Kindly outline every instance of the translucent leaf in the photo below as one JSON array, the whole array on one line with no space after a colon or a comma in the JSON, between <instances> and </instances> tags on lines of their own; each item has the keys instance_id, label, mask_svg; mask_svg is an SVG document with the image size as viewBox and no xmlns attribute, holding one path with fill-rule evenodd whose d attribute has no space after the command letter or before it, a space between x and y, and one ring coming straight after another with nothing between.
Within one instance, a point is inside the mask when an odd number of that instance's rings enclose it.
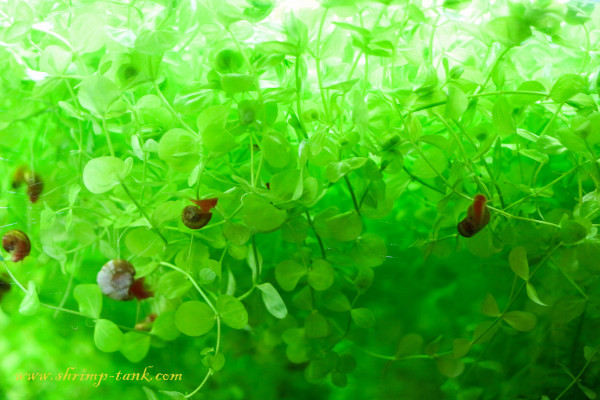
<instances>
[{"instance_id":1,"label":"translucent leaf","mask_svg":"<svg viewBox=\"0 0 600 400\"><path fill-rule=\"evenodd\" d=\"M119 350L123 341L123 334L116 324L109 320L104 319L100 319L95 321L94 338L94 343L98 349L104 352L114 352Z\"/></svg>"},{"instance_id":2,"label":"translucent leaf","mask_svg":"<svg viewBox=\"0 0 600 400\"><path fill-rule=\"evenodd\" d=\"M180 331L176 328L175 321L175 311L165 311L157 316L152 325L151 333L157 336L166 341L170 341L176 339L180 335Z\"/></svg>"},{"instance_id":3,"label":"translucent leaf","mask_svg":"<svg viewBox=\"0 0 600 400\"><path fill-rule=\"evenodd\" d=\"M270 186L270 190L272 194L283 201L291 201L299 199L303 193L303 183L301 170L296 169L291 169L274 174L271 179Z\"/></svg>"},{"instance_id":4,"label":"translucent leaf","mask_svg":"<svg viewBox=\"0 0 600 400\"><path fill-rule=\"evenodd\" d=\"M163 250L164 244L156 232L152 230L144 228L136 228L136 229L129 231L125 238L125 244L128 250L135 255L142 257L154 257L160 255Z\"/></svg>"},{"instance_id":5,"label":"translucent leaf","mask_svg":"<svg viewBox=\"0 0 600 400\"><path fill-rule=\"evenodd\" d=\"M468 354L470 350L472 344L469 340L461 338L458 338L453 340L453 357L457 359L461 358Z\"/></svg>"},{"instance_id":6,"label":"translucent leaf","mask_svg":"<svg viewBox=\"0 0 600 400\"><path fill-rule=\"evenodd\" d=\"M133 331L129 331L123 335L123 340L120 348L120 352L131 362L138 362L145 358L149 350L150 344L150 335L137 332Z\"/></svg>"},{"instance_id":7,"label":"translucent leaf","mask_svg":"<svg viewBox=\"0 0 600 400\"><path fill-rule=\"evenodd\" d=\"M524 280L529 280L529 267L527 257L526 249L522 246L518 246L513 248L509 254L509 263L510 267L515 274Z\"/></svg>"},{"instance_id":8,"label":"translucent leaf","mask_svg":"<svg viewBox=\"0 0 600 400\"><path fill-rule=\"evenodd\" d=\"M215 124L213 124L204 129L201 135L202 137L202 144L208 153L214 157L218 157L227 153L233 149L238 145L233 135L227 130Z\"/></svg>"},{"instance_id":9,"label":"translucent leaf","mask_svg":"<svg viewBox=\"0 0 600 400\"><path fill-rule=\"evenodd\" d=\"M189 172L197 165L200 159L200 145L199 138L193 135L187 131L179 128L175 128L166 132L160 139L158 147L158 154L160 159L164 161L172 168L181 172Z\"/></svg>"},{"instance_id":10,"label":"translucent leaf","mask_svg":"<svg viewBox=\"0 0 600 400\"><path fill-rule=\"evenodd\" d=\"M232 296L226 295L222 295L217 299L216 308L224 323L234 329L242 329L248 324L248 314L243 304L239 300Z\"/></svg>"},{"instance_id":11,"label":"translucent leaf","mask_svg":"<svg viewBox=\"0 0 600 400\"><path fill-rule=\"evenodd\" d=\"M351 251L351 254L357 265L368 267L377 267L385 262L387 254L387 247L384 239L375 233L367 233L358 237L355 242Z\"/></svg>"},{"instance_id":12,"label":"translucent leaf","mask_svg":"<svg viewBox=\"0 0 600 400\"><path fill-rule=\"evenodd\" d=\"M135 41L135 50L144 54L159 54L169 50L173 50L179 39L177 34L175 31L167 30L143 30L137 37Z\"/></svg>"},{"instance_id":13,"label":"translucent leaf","mask_svg":"<svg viewBox=\"0 0 600 400\"><path fill-rule=\"evenodd\" d=\"M110 190L116 186L127 177L131 170L132 162L125 162L119 158L108 156L91 159L86 165L83 172L83 180L84 184L89 191L96 194L104 193Z\"/></svg>"},{"instance_id":14,"label":"translucent leaf","mask_svg":"<svg viewBox=\"0 0 600 400\"><path fill-rule=\"evenodd\" d=\"M191 281L182 273L177 271L169 271L161 276L158 282L157 287L156 294L167 298L168 299L175 299L183 296L191 289L192 285Z\"/></svg>"},{"instance_id":15,"label":"translucent leaf","mask_svg":"<svg viewBox=\"0 0 600 400\"><path fill-rule=\"evenodd\" d=\"M551 319L554 323L561 324L565 324L582 315L586 305L585 299L579 296L569 295L568 296L564 296L557 300L552 306L549 313Z\"/></svg>"},{"instance_id":16,"label":"translucent leaf","mask_svg":"<svg viewBox=\"0 0 600 400\"><path fill-rule=\"evenodd\" d=\"M284 291L290 291L294 290L299 280L308 272L306 267L292 260L286 260L281 262L276 266L275 271L275 276L278 283Z\"/></svg>"},{"instance_id":17,"label":"translucent leaf","mask_svg":"<svg viewBox=\"0 0 600 400\"><path fill-rule=\"evenodd\" d=\"M24 297L19 306L19 312L24 315L29 316L36 314L38 310L40 305L34 281L28 281L27 291Z\"/></svg>"},{"instance_id":18,"label":"translucent leaf","mask_svg":"<svg viewBox=\"0 0 600 400\"><path fill-rule=\"evenodd\" d=\"M306 318L304 326L307 337L312 338L322 338L328 336L330 331L329 324L326 318L321 314L315 310Z\"/></svg>"},{"instance_id":19,"label":"translucent leaf","mask_svg":"<svg viewBox=\"0 0 600 400\"><path fill-rule=\"evenodd\" d=\"M195 301L188 301L180 305L175 314L175 324L178 330L184 334L190 336L200 336L206 334L214 327L216 316L212 309L205 302Z\"/></svg>"},{"instance_id":20,"label":"translucent leaf","mask_svg":"<svg viewBox=\"0 0 600 400\"><path fill-rule=\"evenodd\" d=\"M576 220L563 219L560 223L561 229L561 238L564 243L569 244L575 243L580 241L586 238L588 230L583 224Z\"/></svg>"},{"instance_id":21,"label":"translucent leaf","mask_svg":"<svg viewBox=\"0 0 600 400\"><path fill-rule=\"evenodd\" d=\"M487 316L493 317L497 317L501 314L497 303L495 298L491 295L493 294L488 293L485 298L481 308L483 314Z\"/></svg>"},{"instance_id":22,"label":"translucent leaf","mask_svg":"<svg viewBox=\"0 0 600 400\"><path fill-rule=\"evenodd\" d=\"M286 317L288 312L287 308L283 300L280 295L274 287L269 283L264 283L256 286L261 291L263 301L267 309L271 314L277 318L281 319Z\"/></svg>"},{"instance_id":23,"label":"translucent leaf","mask_svg":"<svg viewBox=\"0 0 600 400\"><path fill-rule=\"evenodd\" d=\"M585 91L587 85L585 79L578 75L574 74L565 74L558 78L558 79L553 86L550 92L550 96L555 102L560 103L564 103L573 96L578 93Z\"/></svg>"},{"instance_id":24,"label":"translucent leaf","mask_svg":"<svg viewBox=\"0 0 600 400\"><path fill-rule=\"evenodd\" d=\"M327 177L330 182L336 182L350 172L357 169L361 168L369 159L366 157L356 157L352 158L346 159L340 162L336 162L332 163L327 166Z\"/></svg>"},{"instance_id":25,"label":"translucent leaf","mask_svg":"<svg viewBox=\"0 0 600 400\"><path fill-rule=\"evenodd\" d=\"M526 284L526 288L527 296L534 302L539 305L544 306L548 306L548 305L542 302L539 298L536 290L534 286L528 281Z\"/></svg>"},{"instance_id":26,"label":"translucent leaf","mask_svg":"<svg viewBox=\"0 0 600 400\"><path fill-rule=\"evenodd\" d=\"M74 289L73 295L79 306L79 311L89 317L95 319L99 318L102 308L102 293L97 284L79 284Z\"/></svg>"},{"instance_id":27,"label":"translucent leaf","mask_svg":"<svg viewBox=\"0 0 600 400\"><path fill-rule=\"evenodd\" d=\"M94 14L82 14L76 17L72 22L69 28L71 39L71 44L78 53L82 54L95 52L101 49L104 45L106 38L106 34L104 30L104 21L101 15L96 13Z\"/></svg>"},{"instance_id":28,"label":"translucent leaf","mask_svg":"<svg viewBox=\"0 0 600 400\"><path fill-rule=\"evenodd\" d=\"M436 365L440 373L445 376L451 378L455 378L459 376L463 373L465 367L464 363L460 360L455 358L451 355L446 355L444 356L438 357L435 359Z\"/></svg>"},{"instance_id":29,"label":"translucent leaf","mask_svg":"<svg viewBox=\"0 0 600 400\"><path fill-rule=\"evenodd\" d=\"M465 93L460 89L454 86L449 86L448 97L445 112L446 117L452 119L457 119L467 110L468 106L468 99Z\"/></svg>"},{"instance_id":30,"label":"translucent leaf","mask_svg":"<svg viewBox=\"0 0 600 400\"><path fill-rule=\"evenodd\" d=\"M510 325L517 330L522 331L529 331L533 329L537 323L537 319L535 315L529 312L519 311L511 311L506 313L503 317L504 321Z\"/></svg>"},{"instance_id":31,"label":"translucent leaf","mask_svg":"<svg viewBox=\"0 0 600 400\"><path fill-rule=\"evenodd\" d=\"M493 39L508 47L517 46L519 45L532 34L529 25L521 19L513 16L506 16L504 17L497 18L487 23L484 29L487 34Z\"/></svg>"},{"instance_id":32,"label":"translucent leaf","mask_svg":"<svg viewBox=\"0 0 600 400\"><path fill-rule=\"evenodd\" d=\"M318 259L313 261L308 274L308 282L312 288L318 291L322 291L327 289L333 284L335 277L335 272L331 264L326 261L322 259Z\"/></svg>"},{"instance_id":33,"label":"translucent leaf","mask_svg":"<svg viewBox=\"0 0 600 400\"><path fill-rule=\"evenodd\" d=\"M508 102L505 97L501 96L495 103L492 113L492 120L499 134L503 137L511 135L515 133L515 126L513 118L511 105Z\"/></svg>"},{"instance_id":34,"label":"translucent leaf","mask_svg":"<svg viewBox=\"0 0 600 400\"><path fill-rule=\"evenodd\" d=\"M363 228L362 220L359 214L354 210L348 212L336 215L326 220L325 223L327 231L327 236L343 242L355 240L362 232Z\"/></svg>"},{"instance_id":35,"label":"translucent leaf","mask_svg":"<svg viewBox=\"0 0 600 400\"><path fill-rule=\"evenodd\" d=\"M220 77L221 87L228 95L244 92L255 91L257 87L253 76L244 74L225 74Z\"/></svg>"},{"instance_id":36,"label":"translucent leaf","mask_svg":"<svg viewBox=\"0 0 600 400\"><path fill-rule=\"evenodd\" d=\"M351 317L353 321L358 327L366 329L371 328L375 323L375 317L373 313L370 309L366 308L356 308L351 310Z\"/></svg>"},{"instance_id":37,"label":"translucent leaf","mask_svg":"<svg viewBox=\"0 0 600 400\"><path fill-rule=\"evenodd\" d=\"M535 102L543 99L546 95L526 94L520 94L511 96L511 102L516 106L521 106L528 105ZM536 81L526 81L519 85L517 89L519 91L539 92L543 93L546 92L546 88L540 82Z\"/></svg>"},{"instance_id":38,"label":"translucent leaf","mask_svg":"<svg viewBox=\"0 0 600 400\"><path fill-rule=\"evenodd\" d=\"M243 196L243 201L244 219L245 223L260 232L266 232L274 230L281 226L287 218L287 211L278 209L266 200L252 193Z\"/></svg>"},{"instance_id":39,"label":"translucent leaf","mask_svg":"<svg viewBox=\"0 0 600 400\"><path fill-rule=\"evenodd\" d=\"M120 96L120 92L117 86L112 81L105 77L100 75L95 75L84 79L79 88L78 95L78 100L82 107L86 109L96 116L102 118L109 111L110 107Z\"/></svg>"}]
</instances>

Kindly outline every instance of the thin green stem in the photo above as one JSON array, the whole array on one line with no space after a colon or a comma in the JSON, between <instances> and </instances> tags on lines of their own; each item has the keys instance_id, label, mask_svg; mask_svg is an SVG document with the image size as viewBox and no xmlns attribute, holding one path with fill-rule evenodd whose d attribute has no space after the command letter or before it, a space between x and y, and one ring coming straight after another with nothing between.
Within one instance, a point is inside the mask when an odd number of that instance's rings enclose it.
<instances>
[{"instance_id":1,"label":"thin green stem","mask_svg":"<svg viewBox=\"0 0 600 400\"><path fill-rule=\"evenodd\" d=\"M115 157L115 154L112 142L109 131L108 131L105 118L102 118L102 129L105 135L110 153L112 157Z\"/></svg>"},{"instance_id":2,"label":"thin green stem","mask_svg":"<svg viewBox=\"0 0 600 400\"><path fill-rule=\"evenodd\" d=\"M361 215L359 206L357 201L356 196L349 179L346 174L346 176L343 176L351 196L354 207L356 211L359 215Z\"/></svg>"},{"instance_id":3,"label":"thin green stem","mask_svg":"<svg viewBox=\"0 0 600 400\"><path fill-rule=\"evenodd\" d=\"M136 200L127 187L122 181L121 185L125 192L128 196L145 218L150 225L151 227L158 235L163 241L166 246L168 245L168 241L158 229L152 222L150 218L146 212L142 207L138 201Z\"/></svg>"},{"instance_id":4,"label":"thin green stem","mask_svg":"<svg viewBox=\"0 0 600 400\"><path fill-rule=\"evenodd\" d=\"M556 400L560 400L575 384L579 382L581 377L588 367L593 360L600 351L600 346L597 346L596 348L580 371L573 379L569 384L555 399Z\"/></svg>"},{"instance_id":5,"label":"thin green stem","mask_svg":"<svg viewBox=\"0 0 600 400\"><path fill-rule=\"evenodd\" d=\"M205 301L213 311L214 313L218 315L217 309L215 307L202 288L198 284L194 278L187 272L172 264L165 262L161 261L160 264L167 267L179 272L183 274L187 277Z\"/></svg>"},{"instance_id":6,"label":"thin green stem","mask_svg":"<svg viewBox=\"0 0 600 400\"><path fill-rule=\"evenodd\" d=\"M196 136L200 135L188 125L179 115L174 109L170 103L166 98L162 92L157 82L153 80L153 84L155 91L165 106L177 121L188 131Z\"/></svg>"}]
</instances>

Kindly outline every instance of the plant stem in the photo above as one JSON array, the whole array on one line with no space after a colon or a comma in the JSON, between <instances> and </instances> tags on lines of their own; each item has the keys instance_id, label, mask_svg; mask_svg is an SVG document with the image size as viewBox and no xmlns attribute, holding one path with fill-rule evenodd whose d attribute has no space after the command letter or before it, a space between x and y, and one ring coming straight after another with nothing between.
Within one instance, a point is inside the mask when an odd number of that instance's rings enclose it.
<instances>
[{"instance_id":1,"label":"plant stem","mask_svg":"<svg viewBox=\"0 0 600 400\"><path fill-rule=\"evenodd\" d=\"M350 193L354 207L359 216L361 215L360 210L355 194L348 177L345 174L344 179L345 181Z\"/></svg>"},{"instance_id":2,"label":"plant stem","mask_svg":"<svg viewBox=\"0 0 600 400\"><path fill-rule=\"evenodd\" d=\"M578 383L581 377L588 367L589 365L600 351L600 346L597 346L596 348L590 357L580 371L577 376L575 376L568 386L555 398L555 400L559 400L560 399L569 391L571 387Z\"/></svg>"},{"instance_id":3,"label":"plant stem","mask_svg":"<svg viewBox=\"0 0 600 400\"><path fill-rule=\"evenodd\" d=\"M110 134L107 129L106 125L106 121L105 118L102 118L102 129L105 135L110 153L112 157L115 157L115 154L113 146L111 139Z\"/></svg>"},{"instance_id":4,"label":"plant stem","mask_svg":"<svg viewBox=\"0 0 600 400\"><path fill-rule=\"evenodd\" d=\"M323 259L326 259L326 254L324 246L322 240L320 236L317 232L315 228L309 212L308 209L304 211L307 218L308 222L314 233L319 245Z\"/></svg>"},{"instance_id":5,"label":"plant stem","mask_svg":"<svg viewBox=\"0 0 600 400\"><path fill-rule=\"evenodd\" d=\"M179 115L174 109L169 102L165 97L161 90L156 81L153 81L153 84L155 91L165 106L178 122L188 131L196 136L199 136L199 133L192 129Z\"/></svg>"},{"instance_id":6,"label":"plant stem","mask_svg":"<svg viewBox=\"0 0 600 400\"><path fill-rule=\"evenodd\" d=\"M166 247L167 245L168 247L168 242L167 240L153 223L148 215L137 200L136 200L127 187L122 181L121 185L124 190L128 196L136 206L148 222L153 230L154 230L163 241Z\"/></svg>"}]
</instances>

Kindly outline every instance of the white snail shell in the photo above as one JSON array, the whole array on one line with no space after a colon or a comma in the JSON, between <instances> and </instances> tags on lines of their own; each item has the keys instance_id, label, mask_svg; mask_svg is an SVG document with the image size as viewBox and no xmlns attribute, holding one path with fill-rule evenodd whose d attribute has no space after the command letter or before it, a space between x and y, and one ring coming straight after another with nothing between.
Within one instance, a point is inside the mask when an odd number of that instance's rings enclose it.
<instances>
[{"instance_id":1,"label":"white snail shell","mask_svg":"<svg viewBox=\"0 0 600 400\"><path fill-rule=\"evenodd\" d=\"M135 270L131 263L124 260L111 260L102 267L97 276L97 282L103 294L113 299L122 301L134 298L130 292L130 288L134 281Z\"/></svg>"}]
</instances>

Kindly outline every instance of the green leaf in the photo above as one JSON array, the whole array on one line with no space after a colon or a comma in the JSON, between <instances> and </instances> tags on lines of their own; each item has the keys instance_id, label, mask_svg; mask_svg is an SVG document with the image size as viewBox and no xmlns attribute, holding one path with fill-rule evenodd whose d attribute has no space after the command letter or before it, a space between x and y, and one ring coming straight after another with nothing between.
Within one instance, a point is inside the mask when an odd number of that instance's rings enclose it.
<instances>
[{"instance_id":1,"label":"green leaf","mask_svg":"<svg viewBox=\"0 0 600 400\"><path fill-rule=\"evenodd\" d=\"M551 99L558 103L563 103L570 99L574 95L585 91L587 85L585 79L578 75L574 74L565 74L558 78L558 79L553 86L550 92Z\"/></svg>"},{"instance_id":2,"label":"green leaf","mask_svg":"<svg viewBox=\"0 0 600 400\"><path fill-rule=\"evenodd\" d=\"M329 288L333 283L335 279L335 272L333 268L330 263L322 259L317 259L313 261L308 274L308 282L310 286L314 289L318 291L323 291Z\"/></svg>"},{"instance_id":3,"label":"green leaf","mask_svg":"<svg viewBox=\"0 0 600 400\"><path fill-rule=\"evenodd\" d=\"M511 135L515 133L515 126L512 113L512 109L510 105L504 96L499 97L494 106L492 113L492 120L499 134L503 137Z\"/></svg>"},{"instance_id":4,"label":"green leaf","mask_svg":"<svg viewBox=\"0 0 600 400\"><path fill-rule=\"evenodd\" d=\"M39 66L40 71L55 75L63 75L67 69L71 62L72 56L71 52L67 51L63 47L55 45L48 45L40 55Z\"/></svg>"},{"instance_id":5,"label":"green leaf","mask_svg":"<svg viewBox=\"0 0 600 400\"><path fill-rule=\"evenodd\" d=\"M468 99L465 93L460 89L454 86L449 86L448 97L445 112L446 117L452 119L457 119L467 110L468 106Z\"/></svg>"},{"instance_id":6,"label":"green leaf","mask_svg":"<svg viewBox=\"0 0 600 400\"><path fill-rule=\"evenodd\" d=\"M160 255L163 250L164 244L158 234L152 230L144 228L136 228L136 229L129 231L125 238L125 244L128 250L136 256L145 257L154 257Z\"/></svg>"},{"instance_id":7,"label":"green leaf","mask_svg":"<svg viewBox=\"0 0 600 400\"><path fill-rule=\"evenodd\" d=\"M175 31L161 30L143 30L137 37L135 41L135 50L144 54L160 54L173 49L176 45L179 39L177 34Z\"/></svg>"},{"instance_id":8,"label":"green leaf","mask_svg":"<svg viewBox=\"0 0 600 400\"><path fill-rule=\"evenodd\" d=\"M327 229L329 233L328 236L340 241L345 242L354 240L362 233L363 225L361 216L354 210L348 212L336 215L326 220L325 223Z\"/></svg>"},{"instance_id":9,"label":"green leaf","mask_svg":"<svg viewBox=\"0 0 600 400\"><path fill-rule=\"evenodd\" d=\"M109 320L103 319L99 319L95 321L94 338L94 343L98 349L104 352L114 352L119 350L123 341L123 334L116 324Z\"/></svg>"},{"instance_id":10,"label":"green leaf","mask_svg":"<svg viewBox=\"0 0 600 400\"><path fill-rule=\"evenodd\" d=\"M93 53L99 50L105 45L106 35L104 27L105 23L101 15L97 13L85 13L77 16L71 23L69 27L70 41L75 51L79 54Z\"/></svg>"},{"instance_id":11,"label":"green leaf","mask_svg":"<svg viewBox=\"0 0 600 400\"><path fill-rule=\"evenodd\" d=\"M261 142L261 147L265 161L274 168L283 168L287 166L290 160L290 155L288 143L287 143L277 135L265 134Z\"/></svg>"},{"instance_id":12,"label":"green leaf","mask_svg":"<svg viewBox=\"0 0 600 400\"><path fill-rule=\"evenodd\" d=\"M216 308L223 322L230 327L236 329L243 329L248 323L248 314L243 304L237 298L227 295L222 295L217 299Z\"/></svg>"},{"instance_id":13,"label":"green leaf","mask_svg":"<svg viewBox=\"0 0 600 400\"><path fill-rule=\"evenodd\" d=\"M215 124L211 124L203 130L201 135L202 139L202 144L207 153L214 157L222 156L238 146L234 136L227 130Z\"/></svg>"},{"instance_id":14,"label":"green leaf","mask_svg":"<svg viewBox=\"0 0 600 400\"><path fill-rule=\"evenodd\" d=\"M562 297L555 302L552 306L549 313L550 319L557 324L566 324L583 314L586 306L586 300L580 296L568 295Z\"/></svg>"},{"instance_id":15,"label":"green leaf","mask_svg":"<svg viewBox=\"0 0 600 400\"><path fill-rule=\"evenodd\" d=\"M229 115L230 103L228 102L224 104L212 106L207 108L201 112L196 121L198 132L203 133L210 125L216 125L224 129Z\"/></svg>"},{"instance_id":16,"label":"green leaf","mask_svg":"<svg viewBox=\"0 0 600 400\"><path fill-rule=\"evenodd\" d=\"M352 158L346 159L340 162L333 162L327 166L327 177L329 181L334 183L352 171L361 168L369 159L366 157L356 157Z\"/></svg>"},{"instance_id":17,"label":"green leaf","mask_svg":"<svg viewBox=\"0 0 600 400\"><path fill-rule=\"evenodd\" d=\"M468 354L471 348L472 344L472 342L466 339L462 338L458 338L453 340L453 356L456 360L457 359L461 358Z\"/></svg>"},{"instance_id":18,"label":"green leaf","mask_svg":"<svg viewBox=\"0 0 600 400\"><path fill-rule=\"evenodd\" d=\"M506 16L497 18L489 22L485 26L484 31L493 39L508 47L518 46L532 34L530 27L526 22L519 18L512 16Z\"/></svg>"},{"instance_id":19,"label":"green leaf","mask_svg":"<svg viewBox=\"0 0 600 400\"><path fill-rule=\"evenodd\" d=\"M482 304L481 310L484 315L492 317L496 317L501 315L496 299L494 298L492 294L488 293L485 298L483 303Z\"/></svg>"},{"instance_id":20,"label":"green leaf","mask_svg":"<svg viewBox=\"0 0 600 400\"><path fill-rule=\"evenodd\" d=\"M143 386L143 390L146 396L147 400L159 400L157 396L154 391L147 387Z\"/></svg>"},{"instance_id":21,"label":"green leaf","mask_svg":"<svg viewBox=\"0 0 600 400\"><path fill-rule=\"evenodd\" d=\"M548 306L548 305L542 302L539 298L536 290L534 286L528 281L527 283L526 281L526 286L527 296L534 302L539 305L544 306Z\"/></svg>"},{"instance_id":22,"label":"green leaf","mask_svg":"<svg viewBox=\"0 0 600 400\"><path fill-rule=\"evenodd\" d=\"M526 249L522 246L518 246L513 248L509 254L509 263L510 267L514 273L522 279L527 281L529 278L529 267L527 257Z\"/></svg>"},{"instance_id":23,"label":"green leaf","mask_svg":"<svg viewBox=\"0 0 600 400\"><path fill-rule=\"evenodd\" d=\"M158 145L158 152L159 158L167 163L169 167L181 172L190 172L199 163L200 157L200 143L199 138L187 131L179 128L175 128L166 132L161 138Z\"/></svg>"},{"instance_id":24,"label":"green leaf","mask_svg":"<svg viewBox=\"0 0 600 400\"><path fill-rule=\"evenodd\" d=\"M285 222L287 218L287 211L278 209L266 200L253 193L251 193L244 196L242 200L244 213L244 222L259 232L267 232L275 230Z\"/></svg>"},{"instance_id":25,"label":"green leaf","mask_svg":"<svg viewBox=\"0 0 600 400\"><path fill-rule=\"evenodd\" d=\"M512 103L516 106L522 106L531 104L543 99L546 96L543 94L539 95L531 94L519 94L511 97ZM546 92L546 88L540 82L536 81L526 81L518 86L517 91L522 91L539 92L543 93Z\"/></svg>"},{"instance_id":26,"label":"green leaf","mask_svg":"<svg viewBox=\"0 0 600 400\"><path fill-rule=\"evenodd\" d=\"M216 316L212 309L205 302L195 301L189 301L181 304L175 314L175 325L179 331L188 336L200 336L206 334L214 327Z\"/></svg>"},{"instance_id":27,"label":"green leaf","mask_svg":"<svg viewBox=\"0 0 600 400\"><path fill-rule=\"evenodd\" d=\"M275 271L275 277L278 283L282 289L286 291L290 291L294 290L298 282L303 276L307 274L307 268L293 260L286 260L281 262L276 266Z\"/></svg>"},{"instance_id":28,"label":"green leaf","mask_svg":"<svg viewBox=\"0 0 600 400\"><path fill-rule=\"evenodd\" d=\"M586 238L588 233L588 229L583 224L576 220L563 219L560 223L561 229L561 237L562 241L566 244L570 244L578 242Z\"/></svg>"},{"instance_id":29,"label":"green leaf","mask_svg":"<svg viewBox=\"0 0 600 400\"><path fill-rule=\"evenodd\" d=\"M173 391L167 391L161 390L160 393L162 393L169 397L170 398L176 400L186 400L187 398L184 394L179 392Z\"/></svg>"},{"instance_id":30,"label":"green leaf","mask_svg":"<svg viewBox=\"0 0 600 400\"><path fill-rule=\"evenodd\" d=\"M242 224L232 222L228 222L224 225L223 234L226 239L236 245L241 246L248 242L250 238L251 233L249 228Z\"/></svg>"},{"instance_id":31,"label":"green leaf","mask_svg":"<svg viewBox=\"0 0 600 400\"><path fill-rule=\"evenodd\" d=\"M95 319L99 318L102 308L102 293L97 284L79 284L74 289L73 295L79 306L79 311L89 317Z\"/></svg>"},{"instance_id":32,"label":"green leaf","mask_svg":"<svg viewBox=\"0 0 600 400\"><path fill-rule=\"evenodd\" d=\"M353 321L358 327L366 329L373 327L375 323L375 317L373 313L370 309L366 308L356 308L351 310L351 317Z\"/></svg>"},{"instance_id":33,"label":"green leaf","mask_svg":"<svg viewBox=\"0 0 600 400\"><path fill-rule=\"evenodd\" d=\"M78 96L78 100L82 107L86 109L97 117L102 118L106 115L109 110L111 105L119 98L121 93L116 85L106 77L98 75L94 75L84 80L79 87Z\"/></svg>"},{"instance_id":34,"label":"green leaf","mask_svg":"<svg viewBox=\"0 0 600 400\"><path fill-rule=\"evenodd\" d=\"M321 314L316 310L313 310L311 314L306 318L304 326L307 338L323 338L329 335L330 331L329 323L326 317Z\"/></svg>"},{"instance_id":35,"label":"green leaf","mask_svg":"<svg viewBox=\"0 0 600 400\"><path fill-rule=\"evenodd\" d=\"M148 335L133 331L129 331L123 335L122 345L121 343L120 351L129 361L134 363L143 360L146 356L149 350L150 344L150 336Z\"/></svg>"},{"instance_id":36,"label":"green leaf","mask_svg":"<svg viewBox=\"0 0 600 400\"><path fill-rule=\"evenodd\" d=\"M159 280L157 286L156 294L167 298L168 299L175 299L183 296L192 288L192 284L188 278L183 273L176 271L171 271L162 275Z\"/></svg>"},{"instance_id":37,"label":"green leaf","mask_svg":"<svg viewBox=\"0 0 600 400\"><path fill-rule=\"evenodd\" d=\"M436 357L435 362L436 362L436 366L441 374L449 378L455 378L459 376L463 373L465 366L463 361L455 358L451 355L445 355L440 357Z\"/></svg>"},{"instance_id":38,"label":"green leaf","mask_svg":"<svg viewBox=\"0 0 600 400\"><path fill-rule=\"evenodd\" d=\"M229 95L233 95L233 94L251 91L255 91L257 88L253 75L241 74L236 74L232 73L230 74L225 74L220 76L221 88Z\"/></svg>"},{"instance_id":39,"label":"green leaf","mask_svg":"<svg viewBox=\"0 0 600 400\"><path fill-rule=\"evenodd\" d=\"M280 295L274 287L269 283L265 283L255 286L261 291L263 301L267 309L271 314L277 318L281 319L286 317L288 313L287 308L283 300Z\"/></svg>"},{"instance_id":40,"label":"green leaf","mask_svg":"<svg viewBox=\"0 0 600 400\"><path fill-rule=\"evenodd\" d=\"M223 354L222 353L218 353L213 355L211 354L206 355L206 357L202 360L203 364L209 368L213 369L215 371L219 371L224 367L225 363L225 358Z\"/></svg>"},{"instance_id":41,"label":"green leaf","mask_svg":"<svg viewBox=\"0 0 600 400\"><path fill-rule=\"evenodd\" d=\"M291 201L299 199L303 193L303 183L301 170L296 169L291 169L280 172L272 176L270 184L270 190L273 195L284 201Z\"/></svg>"},{"instance_id":42,"label":"green leaf","mask_svg":"<svg viewBox=\"0 0 600 400\"><path fill-rule=\"evenodd\" d=\"M96 194L101 194L109 191L116 186L128 176L132 167L132 159L128 158L125 162L119 158L108 156L91 159L86 165L83 172L83 180L84 184L89 191Z\"/></svg>"},{"instance_id":43,"label":"green leaf","mask_svg":"<svg viewBox=\"0 0 600 400\"><path fill-rule=\"evenodd\" d=\"M345 93L351 90L354 85L360 80L358 79L352 79L352 80L340 82L324 87L324 89L335 90L337 90Z\"/></svg>"},{"instance_id":44,"label":"green leaf","mask_svg":"<svg viewBox=\"0 0 600 400\"><path fill-rule=\"evenodd\" d=\"M521 331L529 331L533 329L537 323L537 319L535 315L529 312L519 311L511 311L506 313L503 317L504 321L511 325L515 329Z\"/></svg>"},{"instance_id":45,"label":"green leaf","mask_svg":"<svg viewBox=\"0 0 600 400\"><path fill-rule=\"evenodd\" d=\"M175 340L179 335L180 337L180 332L177 328L175 324L175 311L165 311L157 316L152 325L151 333L157 336L166 341L170 341Z\"/></svg>"},{"instance_id":46,"label":"green leaf","mask_svg":"<svg viewBox=\"0 0 600 400\"><path fill-rule=\"evenodd\" d=\"M358 266L375 267L379 266L385 262L387 255L387 249L385 241L382 237L374 233L367 233L358 237L354 243L351 254Z\"/></svg>"},{"instance_id":47,"label":"green leaf","mask_svg":"<svg viewBox=\"0 0 600 400\"><path fill-rule=\"evenodd\" d=\"M322 301L326 308L332 311L337 312L346 312L351 310L351 304L349 300L344 294L339 291L330 290L323 293L322 297Z\"/></svg>"},{"instance_id":48,"label":"green leaf","mask_svg":"<svg viewBox=\"0 0 600 400\"><path fill-rule=\"evenodd\" d=\"M28 281L27 291L24 297L19 306L19 312L24 315L29 316L36 314L39 309L40 305L34 281Z\"/></svg>"}]
</instances>

